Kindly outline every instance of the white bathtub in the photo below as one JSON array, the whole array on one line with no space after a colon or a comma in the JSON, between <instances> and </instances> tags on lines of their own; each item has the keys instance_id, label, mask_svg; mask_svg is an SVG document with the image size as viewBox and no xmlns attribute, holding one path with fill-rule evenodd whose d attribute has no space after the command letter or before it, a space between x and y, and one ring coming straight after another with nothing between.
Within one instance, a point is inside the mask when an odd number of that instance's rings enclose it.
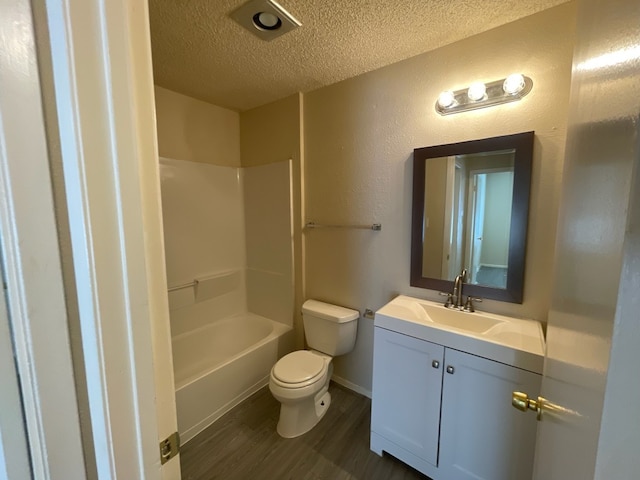
<instances>
[{"instance_id":1,"label":"white bathtub","mask_svg":"<svg viewBox=\"0 0 640 480\"><path fill-rule=\"evenodd\" d=\"M181 442L185 443L243 400L267 384L271 368L280 356L290 351L292 335L285 335L291 331L291 327L251 313L243 313L219 320L198 329L175 336L172 341L175 379L178 426Z\"/></svg>"}]
</instances>

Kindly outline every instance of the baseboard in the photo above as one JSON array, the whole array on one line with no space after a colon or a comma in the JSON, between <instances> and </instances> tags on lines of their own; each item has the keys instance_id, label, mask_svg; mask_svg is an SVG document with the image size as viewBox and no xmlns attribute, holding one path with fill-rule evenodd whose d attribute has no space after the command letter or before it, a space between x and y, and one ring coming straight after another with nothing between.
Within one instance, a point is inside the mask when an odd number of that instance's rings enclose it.
<instances>
[{"instance_id":1,"label":"baseboard","mask_svg":"<svg viewBox=\"0 0 640 480\"><path fill-rule=\"evenodd\" d=\"M481 267L495 268L506 269L508 268L508 265L495 264L491 264L481 263L480 266Z\"/></svg>"},{"instance_id":2,"label":"baseboard","mask_svg":"<svg viewBox=\"0 0 640 480\"><path fill-rule=\"evenodd\" d=\"M356 384L334 374L331 379L333 381L346 388L369 398L372 398L372 392L369 390L367 390L360 386Z\"/></svg>"}]
</instances>

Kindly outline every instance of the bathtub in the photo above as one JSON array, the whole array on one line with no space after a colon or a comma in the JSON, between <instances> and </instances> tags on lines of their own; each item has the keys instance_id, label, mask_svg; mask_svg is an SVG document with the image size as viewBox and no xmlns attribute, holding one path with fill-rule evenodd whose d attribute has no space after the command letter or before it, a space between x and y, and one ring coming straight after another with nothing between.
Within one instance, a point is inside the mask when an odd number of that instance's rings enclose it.
<instances>
[{"instance_id":1,"label":"bathtub","mask_svg":"<svg viewBox=\"0 0 640 480\"><path fill-rule=\"evenodd\" d=\"M291 350L292 340L291 327L251 313L243 313L218 320L210 324L176 336L172 340L178 426L181 442L187 442L235 406L268 383L271 368L280 357Z\"/></svg>"}]
</instances>

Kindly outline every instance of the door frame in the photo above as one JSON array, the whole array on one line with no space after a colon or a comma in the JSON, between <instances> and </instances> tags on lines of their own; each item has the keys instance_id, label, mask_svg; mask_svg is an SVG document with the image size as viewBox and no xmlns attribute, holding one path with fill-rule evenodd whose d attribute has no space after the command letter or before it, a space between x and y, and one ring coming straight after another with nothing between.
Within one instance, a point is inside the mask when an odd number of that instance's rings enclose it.
<instances>
[{"instance_id":1,"label":"door frame","mask_svg":"<svg viewBox=\"0 0 640 480\"><path fill-rule=\"evenodd\" d=\"M0 400L2 408L0 427L2 466L0 477L17 478L82 478L86 476L67 322L67 315L51 182L31 5L28 0L0 0L0 230L3 291L0 333L2 357Z\"/></svg>"},{"instance_id":2,"label":"door frame","mask_svg":"<svg viewBox=\"0 0 640 480\"><path fill-rule=\"evenodd\" d=\"M24 394L23 399L34 478L40 478L169 479L181 478L178 458L161 465L158 442L177 430L159 184L148 10L145 0L34 0L32 9L30 0L0 0L0 27L11 27L4 11L19 7L19 22L7 38L22 47L13 51L23 55L24 31L30 32L28 55L17 66L26 68L31 89L28 96L11 99L12 90L0 89L0 118L12 118L2 123L2 204L3 250L7 267L8 305L12 330L24 336L16 338L17 366ZM75 282L77 304L81 338L70 339L60 261L72 263ZM68 218L70 245L59 245L51 176L61 175L66 203L56 209ZM53 109L59 135L52 135L43 118L43 109ZM52 143L59 141L59 169L49 162L52 151L47 150L47 132ZM50 65L38 64L33 33L39 39L38 50L49 59ZM81 356L84 372L72 371L71 354ZM80 411L89 425L88 437L80 438ZM37 146L33 162L19 152L20 144L26 151ZM49 277L26 269L34 260ZM55 297L57 310L48 309L42 297ZM52 83L50 90L39 85L38 67L43 68L41 78ZM75 388L86 390L86 405L78 401ZM92 472L85 472L83 457L93 460ZM19 131L14 117L21 119L25 131ZM33 25L33 14L45 16ZM49 383L55 383L55 391L48 392ZM56 425L67 425L66 430L55 429ZM12 52L11 45L0 45Z\"/></svg>"},{"instance_id":3,"label":"door frame","mask_svg":"<svg viewBox=\"0 0 640 480\"><path fill-rule=\"evenodd\" d=\"M97 470L105 478L180 478L179 458L161 465L158 442L177 431L166 272L165 268L148 6L146 0L45 0L58 119L61 152L82 335L82 339Z\"/></svg>"}]
</instances>

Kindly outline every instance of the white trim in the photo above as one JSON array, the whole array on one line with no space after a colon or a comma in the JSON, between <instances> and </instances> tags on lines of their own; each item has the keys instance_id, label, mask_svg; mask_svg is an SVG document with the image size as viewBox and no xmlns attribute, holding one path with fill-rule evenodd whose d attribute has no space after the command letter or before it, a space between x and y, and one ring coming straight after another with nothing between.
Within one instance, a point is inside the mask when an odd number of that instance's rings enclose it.
<instances>
[{"instance_id":1,"label":"white trim","mask_svg":"<svg viewBox=\"0 0 640 480\"><path fill-rule=\"evenodd\" d=\"M480 263L479 265L480 267L499 268L505 269L509 266L508 265L494 264Z\"/></svg>"},{"instance_id":2,"label":"white trim","mask_svg":"<svg viewBox=\"0 0 640 480\"><path fill-rule=\"evenodd\" d=\"M442 264L441 265L441 278L445 279L449 279L452 272L450 267L452 258L452 236L453 210L455 190L455 180L456 156L448 156L447 160L445 186L445 197L444 218Z\"/></svg>"},{"instance_id":3,"label":"white trim","mask_svg":"<svg viewBox=\"0 0 640 480\"><path fill-rule=\"evenodd\" d=\"M31 472L26 432L24 426L24 419L19 388L19 381L15 367L14 352L9 326L9 322L4 295L0 295L0 384L2 388L0 396L0 479L6 480L14 478L30 478ZM0 261L0 278L4 278L2 266Z\"/></svg>"},{"instance_id":4,"label":"white trim","mask_svg":"<svg viewBox=\"0 0 640 480\"><path fill-rule=\"evenodd\" d=\"M154 350L161 365L172 362L167 338L154 342L155 322L168 323L168 307L161 241L153 238L161 228L157 174L149 180L142 175L157 169L151 81L147 9L145 2L101 0L46 0L61 147L86 375L89 406L97 471L100 479L143 479L168 478L167 469L173 470L173 478L179 478L179 459L160 465L157 405L167 400L163 391L155 399ZM149 244L154 243L153 256L149 256ZM166 374L172 382L172 371Z\"/></svg>"},{"instance_id":5,"label":"white trim","mask_svg":"<svg viewBox=\"0 0 640 480\"><path fill-rule=\"evenodd\" d=\"M367 397L371 399L372 397L372 392L356 384L334 374L331 379L331 380L344 387L357 393Z\"/></svg>"},{"instance_id":6,"label":"white trim","mask_svg":"<svg viewBox=\"0 0 640 480\"><path fill-rule=\"evenodd\" d=\"M0 233L5 272L7 304L20 382L33 475L36 479L85 478L85 470L67 320L47 147L31 8L29 0L0 0ZM3 405L9 393L3 384L0 395ZM10 406L15 411L15 401Z\"/></svg>"}]
</instances>

